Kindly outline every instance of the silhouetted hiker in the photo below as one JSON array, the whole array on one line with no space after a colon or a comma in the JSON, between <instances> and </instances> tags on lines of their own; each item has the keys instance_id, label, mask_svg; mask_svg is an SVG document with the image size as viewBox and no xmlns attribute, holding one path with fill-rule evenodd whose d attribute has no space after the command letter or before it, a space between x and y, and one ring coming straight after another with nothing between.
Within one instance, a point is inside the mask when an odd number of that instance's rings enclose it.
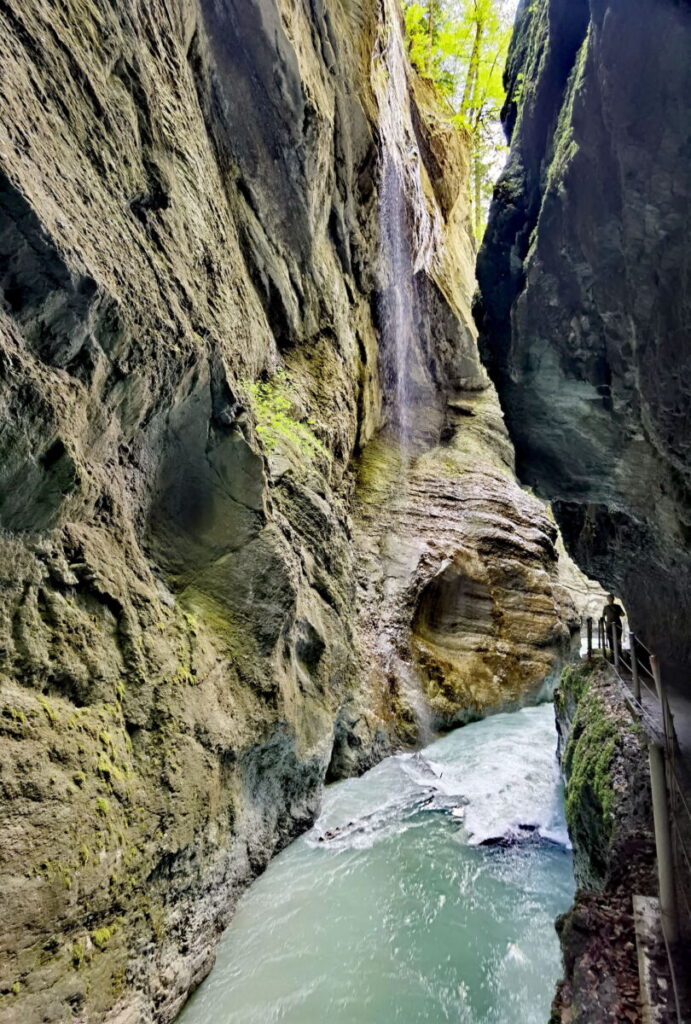
<instances>
[{"instance_id":1,"label":"silhouetted hiker","mask_svg":"<svg viewBox=\"0 0 691 1024\"><path fill-rule=\"evenodd\" d=\"M615 599L613 594L608 594L608 601L603 610L603 616L606 628L607 644L612 649L612 626L614 626L617 636L617 643L619 651L621 651L622 632L623 628L622 621L625 617L625 613L621 606L615 603Z\"/></svg>"}]
</instances>

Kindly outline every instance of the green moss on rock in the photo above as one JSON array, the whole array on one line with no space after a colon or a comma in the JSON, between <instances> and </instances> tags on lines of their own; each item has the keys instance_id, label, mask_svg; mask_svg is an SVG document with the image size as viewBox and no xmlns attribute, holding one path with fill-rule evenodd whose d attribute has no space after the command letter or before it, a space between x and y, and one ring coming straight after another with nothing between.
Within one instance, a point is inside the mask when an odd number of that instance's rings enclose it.
<instances>
[{"instance_id":1,"label":"green moss on rock","mask_svg":"<svg viewBox=\"0 0 691 1024\"><path fill-rule=\"evenodd\" d=\"M110 812L110 806L109 802L106 798L102 797L98 797L96 801L96 810L98 814L104 817L108 816Z\"/></svg>"},{"instance_id":2,"label":"green moss on rock","mask_svg":"<svg viewBox=\"0 0 691 1024\"><path fill-rule=\"evenodd\" d=\"M75 940L72 946L71 959L73 967L77 970L81 969L84 964L87 957L85 946L81 940Z\"/></svg>"},{"instance_id":3,"label":"green moss on rock","mask_svg":"<svg viewBox=\"0 0 691 1024\"><path fill-rule=\"evenodd\" d=\"M94 945L101 951L105 949L112 938L117 929L114 925L112 928L104 927L97 929L92 933L91 937Z\"/></svg>"},{"instance_id":4,"label":"green moss on rock","mask_svg":"<svg viewBox=\"0 0 691 1024\"><path fill-rule=\"evenodd\" d=\"M555 697L555 706L560 736L561 760L566 782L566 819L574 847L576 872L579 882L590 888L602 888L620 869L621 850L644 835L650 824L649 786L644 736L640 727L632 718L618 683L606 661L597 659L565 667Z\"/></svg>"},{"instance_id":5,"label":"green moss on rock","mask_svg":"<svg viewBox=\"0 0 691 1024\"><path fill-rule=\"evenodd\" d=\"M582 808L587 801L594 800L600 811L603 833L609 837L611 833L612 808L614 800L611 772L612 762L617 749L618 737L617 726L607 716L605 707L596 696L590 696L580 702L577 721L565 751L563 766L570 777L566 805L566 815L569 826L575 828Z\"/></svg>"},{"instance_id":6,"label":"green moss on rock","mask_svg":"<svg viewBox=\"0 0 691 1024\"><path fill-rule=\"evenodd\" d=\"M329 452L314 432L313 428L316 424L313 418L299 419L295 413L295 405L293 397L294 385L285 370L279 370L270 381L245 382L245 388L250 398L257 424L257 432L267 451L272 452L285 447L296 449L301 455L308 457L321 456L330 458Z\"/></svg>"}]
</instances>

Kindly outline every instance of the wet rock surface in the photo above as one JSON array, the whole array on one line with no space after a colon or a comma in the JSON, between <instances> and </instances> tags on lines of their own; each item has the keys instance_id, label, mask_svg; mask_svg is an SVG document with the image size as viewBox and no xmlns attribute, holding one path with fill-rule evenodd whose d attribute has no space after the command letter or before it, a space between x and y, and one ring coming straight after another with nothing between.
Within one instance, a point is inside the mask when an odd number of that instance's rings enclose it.
<instances>
[{"instance_id":1,"label":"wet rock surface","mask_svg":"<svg viewBox=\"0 0 691 1024\"><path fill-rule=\"evenodd\" d=\"M387 449L387 365L378 348L381 283L377 277L378 120L375 45L381 11L374 0L315 0L308 8L279 0L134 2L1 3L0 176L0 886L0 1022L168 1022L213 964L214 947L244 887L317 813L323 780L359 771L419 733L389 651L414 658L426 687L419 697L443 724L531 693L563 656L573 610L557 584L554 527L538 502L518 489L499 408L479 362L469 315L474 253L462 201L465 153L424 86L411 81L402 99L421 158L424 203L442 227L415 279L420 315L417 404L423 440L404 490L385 466L382 480L400 499L387 521L361 471ZM434 681L450 665L460 681L447 692ZM485 689L476 699L469 682L477 671ZM520 636L520 660L507 649Z\"/></svg>"},{"instance_id":2,"label":"wet rock surface","mask_svg":"<svg viewBox=\"0 0 691 1024\"><path fill-rule=\"evenodd\" d=\"M688 543L691 473L688 409L691 384L688 326L691 283L686 253L691 217L691 165L688 158L689 106L680 100L690 91L691 14L686 4L648 0L541 0L521 6L507 72L510 94L504 114L512 137L510 159L497 187L478 267L481 301L478 313L485 362L496 384L516 452L519 476L553 504L569 550L584 571L624 598L633 626L665 662L668 674L687 686L691 651L688 627L691 574Z\"/></svg>"},{"instance_id":3,"label":"wet rock surface","mask_svg":"<svg viewBox=\"0 0 691 1024\"><path fill-rule=\"evenodd\" d=\"M0 1020L168 1021L212 965L214 947L241 890L271 856L313 821L330 755L337 711L355 680L352 567L345 472L356 438L376 421L376 345L366 278L372 259L362 230L369 222L375 155L368 82L374 5L358 4L307 14L274 4L52 3L3 4L0 121L0 542L1 814ZM282 384L258 396L248 384L264 371L270 378L281 363Z\"/></svg>"},{"instance_id":4,"label":"wet rock surface","mask_svg":"<svg viewBox=\"0 0 691 1024\"><path fill-rule=\"evenodd\" d=\"M362 633L371 652L373 670L391 690L404 734L410 739L430 729L449 728L488 714L544 699L571 655L579 624L570 595L561 582L555 545L556 530L541 502L522 491L513 480L509 447L493 391L463 397L461 414L450 403L451 438L401 465L400 454L383 440L376 440L363 452L356 518L358 542L364 553L359 562L363 620Z\"/></svg>"},{"instance_id":5,"label":"wet rock surface","mask_svg":"<svg viewBox=\"0 0 691 1024\"><path fill-rule=\"evenodd\" d=\"M399 278L406 267L414 285L404 301L413 326L403 346L397 333L387 328L400 309L386 294L392 271L384 265L381 297L384 381L389 360L397 365L394 386L385 389L384 428L358 455L355 512L360 631L366 655L365 678L395 711L397 735L409 742L428 737L431 730L453 727L490 712L512 708L546 695L570 655L578 622L570 592L564 585L556 546L557 532L543 503L522 490L515 481L514 458L495 391L480 364L471 309L474 255L467 188L468 160L458 136L452 136L428 90L416 82L412 118L394 118L385 141L390 162L404 168L411 138L420 146L423 183L405 188L402 214L412 242L394 261ZM396 215L395 195L386 197Z\"/></svg>"},{"instance_id":6,"label":"wet rock surface","mask_svg":"<svg viewBox=\"0 0 691 1024\"><path fill-rule=\"evenodd\" d=\"M633 720L609 664L598 658L565 668L555 698L560 758L566 781L566 818L574 850L574 867L578 888L573 908L556 921L563 952L565 977L558 987L551 1019L552 1024L597 1024L601 1022L640 1021L638 969L632 898L634 894L655 895L657 891L651 797L645 738L639 725Z\"/></svg>"}]
</instances>

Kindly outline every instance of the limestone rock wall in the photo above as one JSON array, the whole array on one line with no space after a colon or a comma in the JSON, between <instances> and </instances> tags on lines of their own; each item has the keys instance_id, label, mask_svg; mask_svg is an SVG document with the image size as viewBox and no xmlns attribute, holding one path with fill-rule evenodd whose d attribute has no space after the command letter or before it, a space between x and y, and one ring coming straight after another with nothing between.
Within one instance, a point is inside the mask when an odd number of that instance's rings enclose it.
<instances>
[{"instance_id":1,"label":"limestone rock wall","mask_svg":"<svg viewBox=\"0 0 691 1024\"><path fill-rule=\"evenodd\" d=\"M579 621L561 569L571 561L557 556L557 530L544 504L520 488L515 480L514 457L495 391L480 364L471 309L475 251L470 220L467 156L460 135L452 133L437 102L423 83L412 81L414 137L417 141L425 201L439 234L429 259L412 244L410 314L414 324L403 361L408 375L400 390L408 397L407 430L403 441L390 417L357 459L358 484L354 499L361 644L367 653L364 678L393 705L397 735L409 742L489 713L544 698L571 652ZM421 219L411 197L406 212L411 235Z\"/></svg>"},{"instance_id":2,"label":"limestone rock wall","mask_svg":"<svg viewBox=\"0 0 691 1024\"><path fill-rule=\"evenodd\" d=\"M568 547L582 568L624 599L633 625L685 686L691 661L689 528L691 472L688 406L691 392L691 348L688 335L691 280L687 250L691 216L691 164L688 149L691 115L685 99L691 86L691 10L675 0L539 0L522 3L507 71L510 94L504 116L512 140L509 162L497 187L477 270L482 294L479 311L484 359L496 384L516 451L519 476L553 504Z\"/></svg>"},{"instance_id":3,"label":"limestone rock wall","mask_svg":"<svg viewBox=\"0 0 691 1024\"><path fill-rule=\"evenodd\" d=\"M356 509L356 537L363 556L358 560L363 642L370 655L370 669L390 695L397 713L399 734L408 741L429 737L430 731L462 724L488 714L546 698L572 652L579 621L571 597L560 577L556 549L556 529L543 504L517 487L512 470L512 454L493 391L453 396L449 403L445 438L419 455L411 466L402 467L400 453L385 439L375 439L363 452Z\"/></svg>"},{"instance_id":4,"label":"limestone rock wall","mask_svg":"<svg viewBox=\"0 0 691 1024\"><path fill-rule=\"evenodd\" d=\"M427 202L444 228L414 282L419 299L424 441L398 506L372 502L361 471L383 441L389 406L379 349L378 212L380 115L372 82L387 10L373 0L20 0L0 3L0 1007L1 1024L74 1021L125 1024L169 1021L212 964L214 947L242 889L316 815L323 779L362 769L420 731L399 691L407 659L414 666L413 695L441 723L460 720L473 694L470 675L480 673L495 702L532 690L564 655L572 609L557 587L553 524L513 480L511 451L493 393L479 364L469 312L473 253L463 201L465 153L424 86L408 77L404 95ZM400 533L390 561L383 547L386 522ZM438 682L449 666L460 675L449 694Z\"/></svg>"},{"instance_id":5,"label":"limestone rock wall","mask_svg":"<svg viewBox=\"0 0 691 1024\"><path fill-rule=\"evenodd\" d=\"M368 86L374 4L205 3L34 0L1 5L0 128L0 673L2 678L0 1020L168 1021L213 961L213 948L242 886L314 816L331 751L334 717L355 677L347 465L359 437L371 433L378 418L376 343L370 311L371 216L376 154ZM264 371L271 383L258 392L250 384Z\"/></svg>"}]
</instances>

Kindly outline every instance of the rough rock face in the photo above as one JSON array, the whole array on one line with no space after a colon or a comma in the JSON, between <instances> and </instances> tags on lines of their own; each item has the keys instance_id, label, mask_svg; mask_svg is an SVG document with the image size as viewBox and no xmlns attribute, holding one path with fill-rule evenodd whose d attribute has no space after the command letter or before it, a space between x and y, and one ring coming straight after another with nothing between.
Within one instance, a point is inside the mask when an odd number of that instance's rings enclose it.
<instances>
[{"instance_id":1,"label":"rough rock face","mask_svg":"<svg viewBox=\"0 0 691 1024\"><path fill-rule=\"evenodd\" d=\"M602 1024L624 1020L639 1022L639 984L631 894L656 895L656 877L651 798L645 738L638 723L633 720L610 666L600 659L565 668L555 698L560 758L566 781L566 816L574 851L574 866L578 889L573 907L556 922L563 950L565 977L558 987L550 1024Z\"/></svg>"},{"instance_id":2,"label":"rough rock face","mask_svg":"<svg viewBox=\"0 0 691 1024\"><path fill-rule=\"evenodd\" d=\"M687 685L691 660L691 558L689 554L691 515L691 425L688 412L691 393L691 347L687 339L691 304L691 270L687 254L691 219L690 111L685 98L691 89L691 9L676 0L539 0L521 5L507 72L510 94L504 115L512 139L509 163L498 185L479 262L484 359L497 386L516 452L519 476L553 504L569 550L584 570L624 598L634 627Z\"/></svg>"},{"instance_id":3,"label":"rough rock face","mask_svg":"<svg viewBox=\"0 0 691 1024\"><path fill-rule=\"evenodd\" d=\"M479 361L471 310L474 255L467 188L467 158L460 137L439 117L439 108L423 85L412 82L416 102L411 121L391 118L384 143L392 160L400 149L399 167L406 168L406 155L416 143L421 153L421 182L407 184L403 197L410 247L394 265L413 279L406 314L415 325L403 347L395 329L406 333L407 323L395 323L398 302L388 302L386 265L382 272L385 287L379 297L385 388L385 428L361 452L355 506L360 636L366 656L364 678L368 693L382 694L395 710L397 734L411 742L428 735L430 729L452 727L493 710L506 709L546 694L571 652L572 632L578 625L571 598L561 583L561 568L555 547L557 532L542 503L520 489L515 482L513 455L495 393ZM396 381L386 388L388 346L394 349ZM396 202L386 195L387 216L396 216ZM387 314L394 320L393 331L387 329Z\"/></svg>"},{"instance_id":4,"label":"rough rock face","mask_svg":"<svg viewBox=\"0 0 691 1024\"><path fill-rule=\"evenodd\" d=\"M372 4L280 8L272 3L32 2L2 4L0 247L0 451L0 670L2 677L0 1020L168 1020L211 965L215 940L230 916L237 891L313 818L331 751L334 717L354 678L352 566L344 473L359 432L366 434L378 412L369 394L377 360L366 282L370 257L354 208L367 225L375 161L373 129L366 112L369 67L362 54L375 28ZM264 370L274 382L259 394L248 385Z\"/></svg>"},{"instance_id":5,"label":"rough rock face","mask_svg":"<svg viewBox=\"0 0 691 1024\"><path fill-rule=\"evenodd\" d=\"M376 674L382 675L395 703L403 736L411 740L431 729L445 728L544 697L571 653L572 631L578 624L570 597L559 578L555 548L556 530L541 503L524 492L514 482L511 453L493 391L456 396L449 401L445 439L419 456L402 470L400 454L385 438L372 441L362 456L356 536L364 552L358 567L362 595L362 634Z\"/></svg>"},{"instance_id":6,"label":"rough rock face","mask_svg":"<svg viewBox=\"0 0 691 1024\"><path fill-rule=\"evenodd\" d=\"M555 698L559 742L558 753L566 780L566 818L574 848L575 874L579 884L592 890L616 885L639 849L650 854L652 814L647 748L643 731L632 717L611 668L604 660L595 657L592 663L582 662L564 669Z\"/></svg>"},{"instance_id":7,"label":"rough rock face","mask_svg":"<svg viewBox=\"0 0 691 1024\"><path fill-rule=\"evenodd\" d=\"M214 946L241 889L316 814L323 778L361 769L416 732L386 645L411 654L439 722L533 691L564 655L571 610L558 586L553 528L538 503L517 488L498 407L479 364L468 314L473 258L461 196L465 156L422 87L401 96L424 186L425 217L435 220L426 263L414 272L420 323L418 411L427 423L406 490L388 522L402 534L393 561L382 560L384 515L352 468L377 454L366 446L390 418L386 354L380 354L378 65L383 11L374 0L150 0L29 0L0 2L0 372L0 1022L168 1022L212 963ZM507 648L521 634L518 656Z\"/></svg>"}]
</instances>

